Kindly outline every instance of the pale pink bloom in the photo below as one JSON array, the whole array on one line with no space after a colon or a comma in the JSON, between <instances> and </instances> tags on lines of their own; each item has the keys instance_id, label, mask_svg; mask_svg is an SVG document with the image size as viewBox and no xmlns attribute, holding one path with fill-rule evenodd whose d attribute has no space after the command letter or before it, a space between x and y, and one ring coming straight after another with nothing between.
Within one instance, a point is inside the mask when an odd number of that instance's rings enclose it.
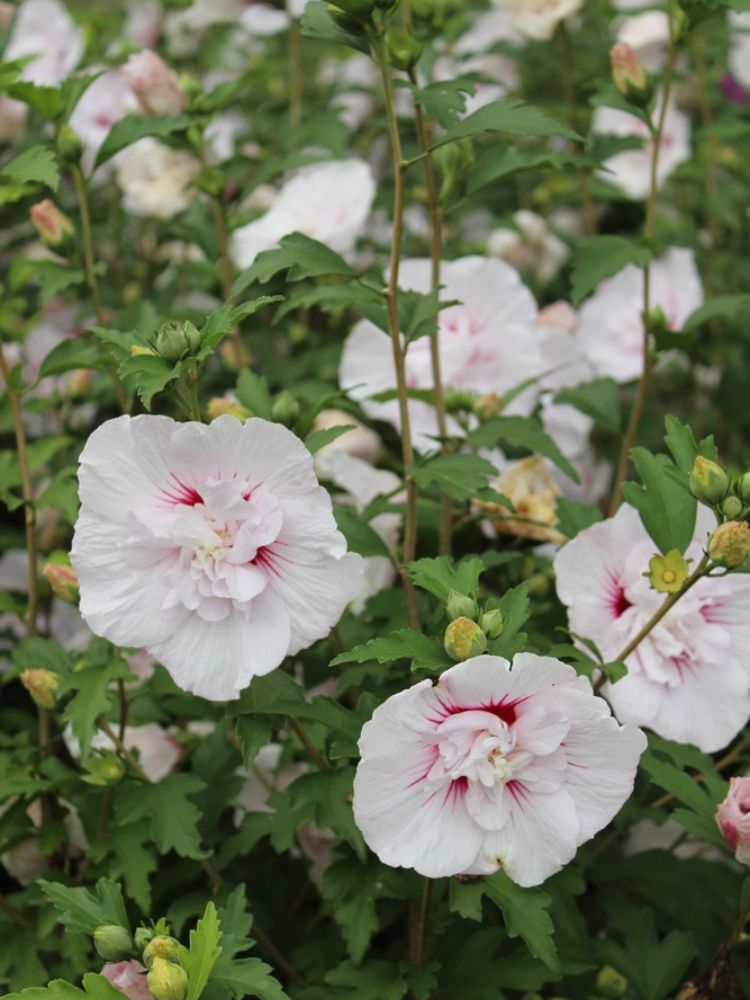
<instances>
[{"instance_id":1,"label":"pale pink bloom","mask_svg":"<svg viewBox=\"0 0 750 1000\"><path fill-rule=\"evenodd\" d=\"M169 219L187 209L191 199L193 179L200 170L200 163L189 154L176 150L150 137L146 137L127 147L120 156L117 174L117 182L124 195L123 205L127 211L137 216L149 216L161 219Z\"/></svg>"},{"instance_id":2,"label":"pale pink bloom","mask_svg":"<svg viewBox=\"0 0 750 1000\"><path fill-rule=\"evenodd\" d=\"M582 347L598 375L610 377L623 383L639 378L643 369L643 270L630 264L617 274L601 283L594 294L581 307L579 315L579 336ZM703 288L692 251L685 248L673 248L660 258L652 262L650 270L650 300L652 309L660 308L664 313L669 331L679 331L689 315L704 302Z\"/></svg>"},{"instance_id":3,"label":"pale pink bloom","mask_svg":"<svg viewBox=\"0 0 750 1000\"><path fill-rule=\"evenodd\" d=\"M394 503L403 501L402 481L390 470L378 469L343 449L329 448L316 453L315 467L318 475L344 491L345 496L338 501L350 502L360 514L378 496L391 496ZM368 598L393 584L396 576L392 561L385 555L374 555L364 559L364 585L357 599L353 604L353 610L358 614L363 608ZM402 517L399 513L385 511L370 519L367 523L383 540L390 552L395 553L401 533Z\"/></svg>"},{"instance_id":4,"label":"pale pink bloom","mask_svg":"<svg viewBox=\"0 0 750 1000\"><path fill-rule=\"evenodd\" d=\"M440 300L460 303L440 310L438 318L443 385L478 393L503 393L545 370L535 325L537 304L515 270L500 260L472 256L442 264ZM376 402L371 397L396 387L390 337L366 319L356 325L345 342L339 372L340 384L371 418L387 421L399 427L398 400ZM411 342L406 349L406 377L409 388L430 389L433 385L429 339L423 336ZM414 445L421 451L434 447L437 428L434 406L418 400L409 400ZM399 282L401 288L426 293L430 290L430 263L426 259L402 261ZM506 412L528 414L533 408L538 394L533 385L513 399ZM458 425L450 420L450 431L459 433Z\"/></svg>"},{"instance_id":5,"label":"pale pink bloom","mask_svg":"<svg viewBox=\"0 0 750 1000\"><path fill-rule=\"evenodd\" d=\"M536 40L546 40L551 38L559 22L577 12L583 4L583 0L494 0L495 6L507 12L512 26L526 36Z\"/></svg>"},{"instance_id":6,"label":"pale pink bloom","mask_svg":"<svg viewBox=\"0 0 750 1000\"><path fill-rule=\"evenodd\" d=\"M628 198L641 201L649 196L651 182L651 167L653 146L647 126L639 117L618 109L602 106L595 109L592 124L592 133L639 138L644 142L642 147L617 153L605 161L600 176L603 181L616 187ZM668 177L691 156L689 118L670 103L667 108L661 140L657 168L657 189L661 188ZM660 114L660 108L658 104L652 113L656 121Z\"/></svg>"},{"instance_id":7,"label":"pale pink bloom","mask_svg":"<svg viewBox=\"0 0 750 1000\"><path fill-rule=\"evenodd\" d=\"M361 160L326 161L306 167L285 183L274 203L264 215L234 232L232 242L232 256L237 267L249 267L259 252L275 247L283 236L298 232L326 244L339 253L345 253L351 250L365 226L375 194L375 184L370 167Z\"/></svg>"},{"instance_id":8,"label":"pale pink bloom","mask_svg":"<svg viewBox=\"0 0 750 1000\"><path fill-rule=\"evenodd\" d=\"M128 751L135 751L140 765L149 781L158 783L174 771L182 754L182 747L164 728L156 723L126 726L122 743ZM116 744L107 734L100 730L94 734L90 746L94 750L116 751ZM64 740L72 756L76 758L80 757L80 745L72 730L68 725L63 734Z\"/></svg>"},{"instance_id":9,"label":"pale pink bloom","mask_svg":"<svg viewBox=\"0 0 750 1000\"><path fill-rule=\"evenodd\" d=\"M610 822L631 793L638 761L647 741L635 726L619 727L602 700L593 695L589 682L559 660L522 652L512 663L495 655L472 658L444 672L435 684L428 679L387 699L363 728L359 743L362 758L354 780L354 818L369 845L384 864L411 868L428 877L491 873L501 868L519 885L536 886L568 863L581 845Z\"/></svg>"},{"instance_id":10,"label":"pale pink bloom","mask_svg":"<svg viewBox=\"0 0 750 1000\"><path fill-rule=\"evenodd\" d=\"M617 41L629 45L645 69L651 73L659 72L664 62L670 39L670 24L668 14L664 11L649 10L623 19L617 33Z\"/></svg>"},{"instance_id":11,"label":"pale pink bloom","mask_svg":"<svg viewBox=\"0 0 750 1000\"><path fill-rule=\"evenodd\" d=\"M161 31L162 11L158 0L133 0L128 4L127 15L122 30L122 36L129 41L140 47L150 48L156 45Z\"/></svg>"},{"instance_id":12,"label":"pale pink bloom","mask_svg":"<svg viewBox=\"0 0 750 1000\"><path fill-rule=\"evenodd\" d=\"M127 114L138 111L138 101L131 89L121 69L110 69L103 73L87 88L76 105L70 120L71 126L84 144L83 165L87 173L92 170L99 148L115 123Z\"/></svg>"},{"instance_id":13,"label":"pale pink bloom","mask_svg":"<svg viewBox=\"0 0 750 1000\"><path fill-rule=\"evenodd\" d=\"M730 781L730 787L727 795L717 808L716 820L721 833L729 847L735 855L736 860L742 864L750 865L750 777L732 777Z\"/></svg>"},{"instance_id":14,"label":"pale pink bloom","mask_svg":"<svg viewBox=\"0 0 750 1000\"><path fill-rule=\"evenodd\" d=\"M602 689L619 719L648 727L666 739L695 745L705 752L716 752L729 743L750 717L750 669L746 654L750 637L750 581L742 575L700 580L685 594L627 658L628 675L614 684L605 684ZM571 632L594 641L605 661L615 659L638 634L665 600L643 576L656 549L634 508L624 504L615 516L583 530L557 554L554 565L559 597L567 607ZM695 563L700 559L715 518L700 506L695 536L685 555Z\"/></svg>"},{"instance_id":15,"label":"pale pink bloom","mask_svg":"<svg viewBox=\"0 0 750 1000\"><path fill-rule=\"evenodd\" d=\"M116 963L108 963L103 966L101 973L115 988L121 992L130 1000L154 1000L148 988L145 974L146 970L137 960L128 960Z\"/></svg>"},{"instance_id":16,"label":"pale pink bloom","mask_svg":"<svg viewBox=\"0 0 750 1000\"><path fill-rule=\"evenodd\" d=\"M180 86L176 73L155 52L145 49L131 55L123 67L123 72L125 79L136 96L143 111L150 116L178 116L187 106L187 98Z\"/></svg>"},{"instance_id":17,"label":"pale pink bloom","mask_svg":"<svg viewBox=\"0 0 750 1000\"><path fill-rule=\"evenodd\" d=\"M21 78L39 85L54 87L58 85L69 75L79 62L84 50L83 35L68 13L65 5L58 0L25 0L18 8L12 27L10 38L3 54L4 60L11 61L30 56L34 57L22 71Z\"/></svg>"},{"instance_id":18,"label":"pale pink bloom","mask_svg":"<svg viewBox=\"0 0 750 1000\"><path fill-rule=\"evenodd\" d=\"M361 586L361 558L347 553L345 540L335 527L329 495L317 483L310 454L298 438L281 425L254 418L244 423L225 415L206 425L191 422L180 424L167 417L142 415L108 420L90 436L82 453L79 473L81 506L70 556L80 580L82 615L93 632L121 646L144 647L161 662L181 688L214 700L235 699L254 676L272 671L282 660L326 636Z\"/></svg>"},{"instance_id":19,"label":"pale pink bloom","mask_svg":"<svg viewBox=\"0 0 750 1000\"><path fill-rule=\"evenodd\" d=\"M545 219L536 213L525 210L520 210L513 214L514 229L507 227L496 229L491 233L487 241L487 253L508 262L523 274L531 274L535 281L544 284L552 280L558 273L570 254L569 248L552 230Z\"/></svg>"},{"instance_id":20,"label":"pale pink bloom","mask_svg":"<svg viewBox=\"0 0 750 1000\"><path fill-rule=\"evenodd\" d=\"M377 434L348 413L337 409L326 409L318 412L313 425L313 431L327 430L347 425L351 428L316 452L316 464L320 457L331 450L343 450L353 457L373 465L378 462L381 452L381 442Z\"/></svg>"},{"instance_id":21,"label":"pale pink bloom","mask_svg":"<svg viewBox=\"0 0 750 1000\"><path fill-rule=\"evenodd\" d=\"M730 73L744 88L750 88L750 11L729 11L729 24L732 34L732 38L729 61Z\"/></svg>"}]
</instances>

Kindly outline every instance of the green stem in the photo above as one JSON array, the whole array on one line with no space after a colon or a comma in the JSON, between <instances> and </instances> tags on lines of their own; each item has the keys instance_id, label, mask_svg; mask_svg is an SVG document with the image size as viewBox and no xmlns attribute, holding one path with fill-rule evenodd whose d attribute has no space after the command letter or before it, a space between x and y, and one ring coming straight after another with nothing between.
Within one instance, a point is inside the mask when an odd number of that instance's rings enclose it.
<instances>
[{"instance_id":1,"label":"green stem","mask_svg":"<svg viewBox=\"0 0 750 1000\"><path fill-rule=\"evenodd\" d=\"M290 124L293 129L299 128L302 122L303 102L303 73L300 28L296 20L290 16L290 23L288 35L289 75L289 102Z\"/></svg>"},{"instance_id":2,"label":"green stem","mask_svg":"<svg viewBox=\"0 0 750 1000\"><path fill-rule=\"evenodd\" d=\"M439 290L442 252L442 215L439 203L433 157L430 151L430 129L421 105L417 103L415 107L415 123L419 147L424 155L423 163L430 228L431 288L434 293ZM439 336L437 328L429 334L433 388L438 432L442 440L448 437L447 419L442 381ZM451 551L453 505L450 497L444 492L441 498L439 534L439 554L449 555ZM413 70L411 74L412 83L416 86L416 75ZM405 9L405 18L408 13L408 5Z\"/></svg>"},{"instance_id":3,"label":"green stem","mask_svg":"<svg viewBox=\"0 0 750 1000\"><path fill-rule=\"evenodd\" d=\"M730 950L736 946L740 939L745 926L750 916L750 894L749 894L733 930L728 943Z\"/></svg>"},{"instance_id":4,"label":"green stem","mask_svg":"<svg viewBox=\"0 0 750 1000\"><path fill-rule=\"evenodd\" d=\"M568 127L573 131L578 132L577 102L575 90L574 71L574 61L571 40L564 21L560 21L558 30L561 43L562 55L561 63L563 92L564 94ZM597 235L597 220L591 193L588 173L583 168L577 172L585 225L589 235Z\"/></svg>"},{"instance_id":5,"label":"green stem","mask_svg":"<svg viewBox=\"0 0 750 1000\"><path fill-rule=\"evenodd\" d=\"M330 763L323 758L304 727L298 719L288 716L288 720L290 727L295 733L313 762L321 772L331 771Z\"/></svg>"},{"instance_id":6,"label":"green stem","mask_svg":"<svg viewBox=\"0 0 750 1000\"><path fill-rule=\"evenodd\" d=\"M390 141L395 185L389 281L386 291L389 327L396 378L399 408L406 494L406 512L403 551L403 562L408 564L414 560L416 549L417 527L417 498L416 485L410 471L414 464L414 451L412 442L405 365L405 355L401 342L398 301L399 291L398 285L403 233L403 216L405 201L405 170L395 107L395 101L385 40L382 32L373 42L382 80ZM403 573L405 605L410 627L418 628L419 624L413 583L407 574Z\"/></svg>"},{"instance_id":7,"label":"green stem","mask_svg":"<svg viewBox=\"0 0 750 1000\"><path fill-rule=\"evenodd\" d=\"M650 386L653 364L650 339L651 286L649 261L643 269L643 372L639 380L625 435L621 447L609 512L610 516L614 516L622 501L622 485L626 477L630 459L630 452L636 441L642 415ZM661 142L673 79L676 54L675 46L671 42L666 64L660 113L655 127L649 118L652 146L649 193L647 201L644 228L644 236L647 241L654 241L655 215L658 180L658 170Z\"/></svg>"},{"instance_id":8,"label":"green stem","mask_svg":"<svg viewBox=\"0 0 750 1000\"><path fill-rule=\"evenodd\" d=\"M619 661L624 662L686 593L701 579L705 576L705 571L709 563L709 558L705 554L695 570L685 582L680 590L667 598L633 639L629 642L616 658ZM603 673L592 686L598 691L606 681L606 677Z\"/></svg>"}]
</instances>

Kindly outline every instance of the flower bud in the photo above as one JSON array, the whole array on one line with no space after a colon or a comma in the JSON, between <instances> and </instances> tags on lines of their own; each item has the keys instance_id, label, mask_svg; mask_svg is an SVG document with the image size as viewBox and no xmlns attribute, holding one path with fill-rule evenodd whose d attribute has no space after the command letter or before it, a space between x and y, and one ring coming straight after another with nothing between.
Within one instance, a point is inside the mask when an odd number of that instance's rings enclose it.
<instances>
[{"instance_id":1,"label":"flower bud","mask_svg":"<svg viewBox=\"0 0 750 1000\"><path fill-rule=\"evenodd\" d=\"M152 116L177 116L183 112L187 104L187 98L180 86L178 78L172 69L153 51L146 49L130 56L123 68L124 75L130 87L136 96L145 114Z\"/></svg>"},{"instance_id":2,"label":"flower bud","mask_svg":"<svg viewBox=\"0 0 750 1000\"><path fill-rule=\"evenodd\" d=\"M495 393L487 393L478 397L474 403L474 412L482 422L484 422L500 414L503 407L503 401L501 397Z\"/></svg>"},{"instance_id":3,"label":"flower bud","mask_svg":"<svg viewBox=\"0 0 750 1000\"><path fill-rule=\"evenodd\" d=\"M737 494L744 503L750 503L750 471L741 476L736 485L735 489Z\"/></svg>"},{"instance_id":4,"label":"flower bud","mask_svg":"<svg viewBox=\"0 0 750 1000\"><path fill-rule=\"evenodd\" d=\"M73 605L77 604L80 596L79 581L75 569L69 564L48 561L42 568L42 574L49 584L54 594L65 602Z\"/></svg>"},{"instance_id":5,"label":"flower bud","mask_svg":"<svg viewBox=\"0 0 750 1000\"><path fill-rule=\"evenodd\" d=\"M181 966L160 957L155 957L147 974L147 986L155 1000L185 1000L188 989L188 975Z\"/></svg>"},{"instance_id":6,"label":"flower bud","mask_svg":"<svg viewBox=\"0 0 750 1000\"><path fill-rule=\"evenodd\" d=\"M80 162L84 149L82 141L70 125L64 124L58 127L56 139L56 148L57 154L62 164L68 166L76 165Z\"/></svg>"},{"instance_id":7,"label":"flower bud","mask_svg":"<svg viewBox=\"0 0 750 1000\"><path fill-rule=\"evenodd\" d=\"M689 478L689 486L692 493L699 501L708 504L718 504L726 494L729 484L729 480L725 471L716 463L698 454L695 459Z\"/></svg>"},{"instance_id":8,"label":"flower bud","mask_svg":"<svg viewBox=\"0 0 750 1000\"><path fill-rule=\"evenodd\" d=\"M271 412L272 419L289 427L296 421L300 413L300 405L293 395L289 392L284 390L277 396L272 405Z\"/></svg>"},{"instance_id":9,"label":"flower bud","mask_svg":"<svg viewBox=\"0 0 750 1000\"><path fill-rule=\"evenodd\" d=\"M618 91L631 103L642 107L648 103L653 91L653 85L644 67L629 44L622 42L613 46L610 52L613 82Z\"/></svg>"},{"instance_id":10,"label":"flower bud","mask_svg":"<svg viewBox=\"0 0 750 1000\"><path fill-rule=\"evenodd\" d=\"M750 777L732 777L730 781L729 791L724 800L717 806L716 819L719 829L727 844L734 854L737 861L743 864L750 864Z\"/></svg>"},{"instance_id":11,"label":"flower bud","mask_svg":"<svg viewBox=\"0 0 750 1000\"><path fill-rule=\"evenodd\" d=\"M483 612L479 619L479 624L481 629L489 639L497 639L502 633L504 625L504 619L502 613L498 608Z\"/></svg>"},{"instance_id":12,"label":"flower bud","mask_svg":"<svg viewBox=\"0 0 750 1000\"><path fill-rule=\"evenodd\" d=\"M678 593L688 578L689 574L688 562L676 548L665 555L654 555L649 562L649 572L643 574L650 582L652 589L660 593Z\"/></svg>"},{"instance_id":13,"label":"flower bud","mask_svg":"<svg viewBox=\"0 0 750 1000\"><path fill-rule=\"evenodd\" d=\"M367 21L344 9L338 4L326 3L326 9L331 18L339 28L349 34L364 36L366 33L366 27Z\"/></svg>"},{"instance_id":14,"label":"flower bud","mask_svg":"<svg viewBox=\"0 0 750 1000\"><path fill-rule=\"evenodd\" d=\"M124 777L126 769L123 762L113 750L102 750L91 756L87 763L87 774L83 776L83 780L88 784L100 787L110 787L116 785Z\"/></svg>"},{"instance_id":15,"label":"flower bud","mask_svg":"<svg viewBox=\"0 0 750 1000\"><path fill-rule=\"evenodd\" d=\"M453 414L464 411L473 411L474 405L474 397L472 393L468 391L449 388L445 391L444 400L447 412Z\"/></svg>"},{"instance_id":16,"label":"flower bud","mask_svg":"<svg viewBox=\"0 0 750 1000\"><path fill-rule=\"evenodd\" d=\"M477 615L478 609L475 601L469 597L451 589L446 602L446 608L448 616L453 620L462 617L475 619Z\"/></svg>"},{"instance_id":17,"label":"flower bud","mask_svg":"<svg viewBox=\"0 0 750 1000\"><path fill-rule=\"evenodd\" d=\"M20 675L20 680L38 707L49 710L54 709L57 699L57 692L60 680L57 674L42 668L32 668L23 671Z\"/></svg>"},{"instance_id":18,"label":"flower bud","mask_svg":"<svg viewBox=\"0 0 750 1000\"><path fill-rule=\"evenodd\" d=\"M139 926L136 930L134 936L135 947L137 951L142 952L154 936L153 928Z\"/></svg>"},{"instance_id":19,"label":"flower bud","mask_svg":"<svg viewBox=\"0 0 750 1000\"><path fill-rule=\"evenodd\" d=\"M175 321L163 325L156 335L154 345L158 354L168 362L174 363L186 356L196 354L200 347L202 338L200 332L190 321L183 322Z\"/></svg>"},{"instance_id":20,"label":"flower bud","mask_svg":"<svg viewBox=\"0 0 750 1000\"><path fill-rule=\"evenodd\" d=\"M733 520L724 523L718 526L710 538L708 545L708 555L712 560L729 568L735 568L742 565L750 553L750 528L746 522Z\"/></svg>"},{"instance_id":21,"label":"flower bud","mask_svg":"<svg viewBox=\"0 0 750 1000\"><path fill-rule=\"evenodd\" d=\"M175 938L168 935L157 935L152 938L145 948L143 954L143 960L147 968L151 968L152 964L157 959L162 959L172 962L177 962L179 957L180 947L179 943Z\"/></svg>"},{"instance_id":22,"label":"flower bud","mask_svg":"<svg viewBox=\"0 0 750 1000\"><path fill-rule=\"evenodd\" d=\"M459 617L451 622L444 632L444 647L447 654L455 661L462 661L483 653L487 647L487 637L478 624L465 617Z\"/></svg>"},{"instance_id":23,"label":"flower bud","mask_svg":"<svg viewBox=\"0 0 750 1000\"><path fill-rule=\"evenodd\" d=\"M109 962L119 962L131 956L133 951L133 943L130 933L122 926L114 924L103 924L96 928L93 935L94 946L100 957Z\"/></svg>"},{"instance_id":24,"label":"flower bud","mask_svg":"<svg viewBox=\"0 0 750 1000\"><path fill-rule=\"evenodd\" d=\"M46 199L30 208L31 221L44 244L53 249L62 248L74 234L74 226L68 217L58 209L52 201Z\"/></svg>"},{"instance_id":25,"label":"flower bud","mask_svg":"<svg viewBox=\"0 0 750 1000\"><path fill-rule=\"evenodd\" d=\"M734 495L729 495L721 502L720 509L722 514L726 517L730 519L738 518L741 514L744 506L742 500L738 497Z\"/></svg>"},{"instance_id":26,"label":"flower bud","mask_svg":"<svg viewBox=\"0 0 750 1000\"><path fill-rule=\"evenodd\" d=\"M623 975L613 968L609 966L604 966L599 971L596 978L596 989L597 995L615 1000L626 995L628 988L628 981Z\"/></svg>"},{"instance_id":27,"label":"flower bud","mask_svg":"<svg viewBox=\"0 0 750 1000\"><path fill-rule=\"evenodd\" d=\"M231 415L244 422L251 414L249 410L236 401L219 397L214 397L208 401L206 408L206 412L209 422L222 415Z\"/></svg>"},{"instance_id":28,"label":"flower bud","mask_svg":"<svg viewBox=\"0 0 750 1000\"><path fill-rule=\"evenodd\" d=\"M408 72L417 63L422 51L422 46L410 31L392 27L388 30L386 41L390 62L395 68Z\"/></svg>"}]
</instances>

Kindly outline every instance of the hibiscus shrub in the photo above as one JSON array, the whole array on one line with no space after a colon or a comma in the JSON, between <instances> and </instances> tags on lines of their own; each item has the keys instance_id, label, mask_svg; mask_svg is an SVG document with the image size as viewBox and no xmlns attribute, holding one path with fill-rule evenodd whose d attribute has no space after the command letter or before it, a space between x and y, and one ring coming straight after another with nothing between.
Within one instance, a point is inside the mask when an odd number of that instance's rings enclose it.
<instances>
[{"instance_id":1,"label":"hibiscus shrub","mask_svg":"<svg viewBox=\"0 0 750 1000\"><path fill-rule=\"evenodd\" d=\"M24 0L0 3L0 202L3 207L0 349L2 690L0 706L0 987L12 1000L403 1000L733 1000L750 995L750 776L750 461L747 386L750 259L750 0Z\"/></svg>"}]
</instances>

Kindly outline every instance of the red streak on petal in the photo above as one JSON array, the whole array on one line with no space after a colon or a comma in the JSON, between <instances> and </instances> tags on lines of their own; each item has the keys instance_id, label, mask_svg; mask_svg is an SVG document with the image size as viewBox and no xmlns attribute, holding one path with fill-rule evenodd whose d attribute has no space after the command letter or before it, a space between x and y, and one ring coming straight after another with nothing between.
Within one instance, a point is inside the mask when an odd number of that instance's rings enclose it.
<instances>
[{"instance_id":1,"label":"red streak on petal","mask_svg":"<svg viewBox=\"0 0 750 1000\"><path fill-rule=\"evenodd\" d=\"M626 596L624 588L619 580L611 575L607 592L607 599L611 613L616 620L629 609L632 605Z\"/></svg>"}]
</instances>

